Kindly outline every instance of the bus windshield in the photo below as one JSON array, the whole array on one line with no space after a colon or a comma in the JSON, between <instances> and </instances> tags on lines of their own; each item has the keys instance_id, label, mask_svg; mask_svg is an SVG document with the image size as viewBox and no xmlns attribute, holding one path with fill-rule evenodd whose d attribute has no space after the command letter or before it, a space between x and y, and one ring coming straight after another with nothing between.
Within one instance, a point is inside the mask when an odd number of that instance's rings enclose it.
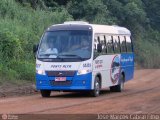
<instances>
[{"instance_id":1,"label":"bus windshield","mask_svg":"<svg viewBox=\"0 0 160 120\"><path fill-rule=\"evenodd\" d=\"M43 36L40 44L38 53L37 57L40 59L51 59L54 61L59 61L61 58L61 60L70 61L78 60L79 61L83 60L90 59L91 55L92 47L92 35L91 31L83 30L67 30L65 31L56 31L46 32Z\"/></svg>"}]
</instances>

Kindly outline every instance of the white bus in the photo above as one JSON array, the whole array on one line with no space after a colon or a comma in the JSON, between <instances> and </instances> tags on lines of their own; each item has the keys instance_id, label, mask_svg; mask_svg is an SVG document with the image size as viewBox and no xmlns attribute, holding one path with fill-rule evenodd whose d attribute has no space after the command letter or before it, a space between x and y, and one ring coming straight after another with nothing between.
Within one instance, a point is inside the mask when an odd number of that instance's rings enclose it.
<instances>
[{"instance_id":1,"label":"white bus","mask_svg":"<svg viewBox=\"0 0 160 120\"><path fill-rule=\"evenodd\" d=\"M116 26L100 25L94 24L90 24L86 22L78 21L70 21L62 24L58 24L50 26L44 33L41 39L39 44L34 46L34 53L36 53L36 88L41 91L42 97L49 97L52 91L89 91L93 97L99 96L100 90L108 88L114 92L121 92L124 87L124 83L129 80L133 79L134 71L134 59L133 46L131 38L131 32L127 29L123 27Z\"/></svg>"}]
</instances>

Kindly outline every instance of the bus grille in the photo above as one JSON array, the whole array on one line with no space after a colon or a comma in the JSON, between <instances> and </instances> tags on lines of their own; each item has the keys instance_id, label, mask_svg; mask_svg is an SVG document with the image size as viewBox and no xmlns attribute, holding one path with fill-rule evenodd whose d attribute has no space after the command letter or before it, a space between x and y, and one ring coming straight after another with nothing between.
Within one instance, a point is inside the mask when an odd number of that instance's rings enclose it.
<instances>
[{"instance_id":1,"label":"bus grille","mask_svg":"<svg viewBox=\"0 0 160 120\"><path fill-rule=\"evenodd\" d=\"M73 77L75 75L76 71L46 71L47 74L50 78L50 76L59 77Z\"/></svg>"},{"instance_id":2,"label":"bus grille","mask_svg":"<svg viewBox=\"0 0 160 120\"><path fill-rule=\"evenodd\" d=\"M72 83L72 81L70 80L66 81L52 81L50 82L52 86L70 86Z\"/></svg>"}]
</instances>

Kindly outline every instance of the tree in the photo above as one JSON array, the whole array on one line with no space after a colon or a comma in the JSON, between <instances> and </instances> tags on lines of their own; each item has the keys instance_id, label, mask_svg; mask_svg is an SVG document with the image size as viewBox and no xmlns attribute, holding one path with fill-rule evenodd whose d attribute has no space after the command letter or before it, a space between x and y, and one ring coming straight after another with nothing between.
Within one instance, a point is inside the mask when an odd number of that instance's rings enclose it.
<instances>
[{"instance_id":1,"label":"tree","mask_svg":"<svg viewBox=\"0 0 160 120\"><path fill-rule=\"evenodd\" d=\"M160 0L143 0L143 2L145 5L145 9L150 22L151 26L156 29L160 30Z\"/></svg>"},{"instance_id":2,"label":"tree","mask_svg":"<svg viewBox=\"0 0 160 120\"><path fill-rule=\"evenodd\" d=\"M106 5L104 5L102 0L78 0L74 1L76 0L72 0L68 2L67 7L68 12L72 15L75 20L78 20L83 19L90 22L95 23L102 23L100 24L111 23L112 21L112 17L110 15Z\"/></svg>"},{"instance_id":3,"label":"tree","mask_svg":"<svg viewBox=\"0 0 160 120\"><path fill-rule=\"evenodd\" d=\"M45 4L43 0L15 0L18 2L25 6L25 5L29 3L33 9L37 9L38 8L42 9L46 9L46 8Z\"/></svg>"}]
</instances>

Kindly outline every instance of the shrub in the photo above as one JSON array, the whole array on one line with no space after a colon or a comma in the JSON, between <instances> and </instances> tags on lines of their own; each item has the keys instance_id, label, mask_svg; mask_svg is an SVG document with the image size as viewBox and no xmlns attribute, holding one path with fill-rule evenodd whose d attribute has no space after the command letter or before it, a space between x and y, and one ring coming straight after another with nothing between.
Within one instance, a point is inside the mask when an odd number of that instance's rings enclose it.
<instances>
[{"instance_id":1,"label":"shrub","mask_svg":"<svg viewBox=\"0 0 160 120\"><path fill-rule=\"evenodd\" d=\"M8 64L9 68L10 68L18 73L17 79L25 80L29 80L32 81L36 78L34 76L35 74L35 65L32 63L30 63L26 61L12 61Z\"/></svg>"},{"instance_id":2,"label":"shrub","mask_svg":"<svg viewBox=\"0 0 160 120\"><path fill-rule=\"evenodd\" d=\"M20 42L18 38L9 31L8 30L0 32L0 46L1 58L2 56L1 60L3 57L3 61L8 61L12 59L18 59L21 52L22 51Z\"/></svg>"}]
</instances>

